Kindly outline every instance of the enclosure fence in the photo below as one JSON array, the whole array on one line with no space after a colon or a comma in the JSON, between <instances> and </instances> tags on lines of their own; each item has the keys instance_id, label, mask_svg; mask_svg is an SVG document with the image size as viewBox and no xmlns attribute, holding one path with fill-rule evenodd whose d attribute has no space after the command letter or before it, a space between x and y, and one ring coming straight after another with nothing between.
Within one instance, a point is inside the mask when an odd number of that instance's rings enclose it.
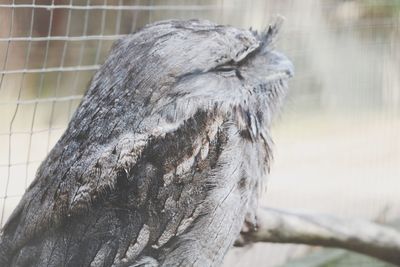
<instances>
[{"instance_id":1,"label":"enclosure fence","mask_svg":"<svg viewBox=\"0 0 400 267\"><path fill-rule=\"evenodd\" d=\"M323 148L327 143L310 135L308 131L320 133L319 137L328 134L320 129L328 129L321 116L326 115L351 134L354 124L366 121L358 130L368 134L368 151L363 153L361 158L372 162L363 173L345 164L346 172L355 177L363 177L363 183L383 188L380 195L373 195L374 201L363 216L371 216L386 205L393 206L398 199L394 187L399 185L396 177L400 177L400 143L399 139L400 74L399 1L335 1L255 0L251 1L197 0L184 1L172 0L161 1L145 0L20 0L8 1L0 0L0 221L2 226L34 177L41 162L62 134L79 103L92 76L101 65L114 41L154 21L166 19L178 19L201 18L245 28L252 26L260 30L266 26L274 14L282 14L288 18L279 45L282 50L295 62L296 76L292 83L287 111L277 129L281 134L282 151L290 155L300 155L313 146L317 160L322 160L321 153L332 154ZM284 178L291 175L284 171L296 166L293 160L285 158L285 162L294 163L288 169L277 157L277 174L280 178L275 187L271 186L271 199L268 203L283 203L282 198L273 188L287 188L293 181ZM342 145L345 140L350 140L340 157L355 162L351 147L363 138L343 136L339 134L333 139ZM307 206L316 198L310 194L310 198L305 195L301 202L288 198L285 203ZM370 193L366 188L353 188L355 196ZM316 180L303 180L297 171L298 183L314 185ZM339 200L337 204L341 210L356 209ZM384 164L376 159L386 157ZM385 169L385 175L379 172L380 168ZM306 148L300 146L305 143L310 145ZM362 179L354 178L356 184ZM324 192L321 187L317 192ZM351 182L342 180L343 184ZM367 159L366 154L373 156Z\"/></svg>"}]
</instances>

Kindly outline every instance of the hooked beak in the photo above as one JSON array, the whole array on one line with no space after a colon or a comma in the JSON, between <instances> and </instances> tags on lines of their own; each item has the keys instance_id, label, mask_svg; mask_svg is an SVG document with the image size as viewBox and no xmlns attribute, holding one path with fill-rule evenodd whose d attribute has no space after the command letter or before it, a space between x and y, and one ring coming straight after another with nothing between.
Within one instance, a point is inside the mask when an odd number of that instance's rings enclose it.
<instances>
[{"instance_id":1,"label":"hooked beak","mask_svg":"<svg viewBox=\"0 0 400 267\"><path fill-rule=\"evenodd\" d=\"M274 51L275 52L271 52L270 59L270 63L273 71L278 73L282 73L286 74L289 78L293 77L294 73L294 68L293 64L286 56L281 53Z\"/></svg>"}]
</instances>

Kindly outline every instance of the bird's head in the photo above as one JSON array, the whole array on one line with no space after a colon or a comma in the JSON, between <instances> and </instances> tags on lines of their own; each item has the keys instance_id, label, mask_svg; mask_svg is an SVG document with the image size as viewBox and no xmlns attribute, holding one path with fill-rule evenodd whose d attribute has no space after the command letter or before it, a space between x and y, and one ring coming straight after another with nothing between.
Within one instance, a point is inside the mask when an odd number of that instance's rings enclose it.
<instances>
[{"instance_id":1,"label":"bird's head","mask_svg":"<svg viewBox=\"0 0 400 267\"><path fill-rule=\"evenodd\" d=\"M111 78L102 80L103 86L105 82L109 82L108 88L124 90L124 95L120 101L127 101L144 117L153 117L159 122L179 122L191 117L199 110L216 108L231 115L240 128L252 128L255 136L260 128L268 127L272 116L280 106L287 90L287 81L293 74L293 65L284 55L274 50L274 41L281 24L281 19L261 33L249 30L243 30L228 26L220 26L207 21L191 20L189 21L164 21L149 25L137 32L122 39L116 43L107 61L97 76L102 75Z\"/></svg>"}]
</instances>

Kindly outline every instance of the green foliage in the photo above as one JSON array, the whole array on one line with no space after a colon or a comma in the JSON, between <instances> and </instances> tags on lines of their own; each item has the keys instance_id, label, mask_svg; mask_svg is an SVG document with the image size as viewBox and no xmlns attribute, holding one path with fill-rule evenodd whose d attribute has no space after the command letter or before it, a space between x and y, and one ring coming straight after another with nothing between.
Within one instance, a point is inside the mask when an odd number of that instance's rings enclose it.
<instances>
[{"instance_id":1,"label":"green foliage","mask_svg":"<svg viewBox=\"0 0 400 267\"><path fill-rule=\"evenodd\" d=\"M365 7L365 11L366 16L371 17L396 17L400 15L400 0L358 0L359 4Z\"/></svg>"},{"instance_id":2,"label":"green foliage","mask_svg":"<svg viewBox=\"0 0 400 267\"><path fill-rule=\"evenodd\" d=\"M321 249L306 256L302 258L293 260L281 266L282 267L348 267L352 266L373 267L394 267L394 265L378 260L374 258L359 254L339 249Z\"/></svg>"}]
</instances>

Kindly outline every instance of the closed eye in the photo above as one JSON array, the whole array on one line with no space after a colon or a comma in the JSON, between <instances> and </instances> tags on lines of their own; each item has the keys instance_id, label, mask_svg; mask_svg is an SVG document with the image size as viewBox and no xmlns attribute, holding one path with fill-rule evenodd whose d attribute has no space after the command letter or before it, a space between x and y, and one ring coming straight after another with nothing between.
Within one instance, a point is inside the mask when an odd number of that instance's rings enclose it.
<instances>
[{"instance_id":1,"label":"closed eye","mask_svg":"<svg viewBox=\"0 0 400 267\"><path fill-rule=\"evenodd\" d=\"M220 66L215 69L215 71L220 72L232 74L236 75L236 77L240 80L244 79L240 72L237 68L236 66L226 65L223 66Z\"/></svg>"},{"instance_id":2,"label":"closed eye","mask_svg":"<svg viewBox=\"0 0 400 267\"><path fill-rule=\"evenodd\" d=\"M224 66L220 66L215 69L216 71L225 72L234 71L236 68L234 66L226 65L222 65Z\"/></svg>"}]
</instances>

